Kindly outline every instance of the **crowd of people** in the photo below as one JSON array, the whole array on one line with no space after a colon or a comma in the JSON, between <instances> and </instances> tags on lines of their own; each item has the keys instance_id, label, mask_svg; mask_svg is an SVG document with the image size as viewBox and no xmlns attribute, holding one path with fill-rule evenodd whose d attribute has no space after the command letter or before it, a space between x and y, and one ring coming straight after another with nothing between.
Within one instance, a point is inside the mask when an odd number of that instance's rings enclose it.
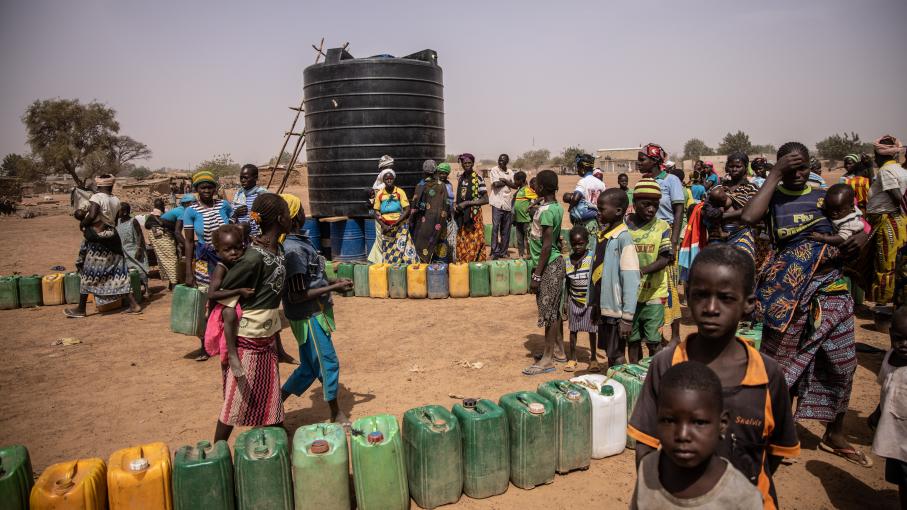
<instances>
[{"instance_id":1,"label":"crowd of people","mask_svg":"<svg viewBox=\"0 0 907 510\"><path fill-rule=\"evenodd\" d=\"M517 235L517 255L530 259L530 290L536 296L537 326L545 329L544 348L522 372L526 376L578 369L577 336L586 332L591 343L588 372L602 371L596 352L602 350L610 368L654 355L627 431L637 442L638 481L632 507L770 508L779 507L772 476L783 459L799 455L796 420L815 420L826 424L819 448L861 467L872 467L871 458L847 440L844 427L856 366L853 295L862 291L876 305L904 306L907 171L898 160L904 149L895 137L885 135L874 142L874 155L849 154L841 182L828 187L806 146L793 141L780 146L775 164L740 153L730 154L722 177L710 162L697 162L689 178L668 159L663 147L650 142L639 150L637 165L641 177L631 189L627 174L618 175L618 187L607 189L591 155L580 154L574 163L581 179L559 202L557 173L544 169L532 177L509 168L509 157L502 153L486 184L469 153L458 156L461 172L451 183L452 165L428 160L411 199L396 183L393 157L383 156L368 199L378 235L368 261L397 263L468 262L507 258L512 224ZM125 297L129 314L142 311L129 290L128 269L149 273L141 227L147 229L162 277L172 285L181 280L207 292L210 314L197 359L219 354L223 369L224 400L214 438L226 439L235 425L281 425L284 399L301 394L318 378L335 421L348 423L337 405L339 363L330 338L334 325L331 292L351 289L351 281L327 282L324 259L303 229L305 214L298 196L274 194L257 185L257 167L245 165L240 176L241 188L231 201L218 198L216 177L204 171L192 175L193 194L185 194L169 212L161 201L141 224L112 194L113 176L99 177L96 192L76 214L85 237L79 255L82 299L66 316L84 317L88 293L99 302ZM873 451L886 458L886 479L900 486L902 502L907 501L907 434L902 413L907 361L907 308L895 308L891 332L892 348L883 361L881 404L869 421L877 430ZM281 350L281 307L299 344L299 362ZM759 351L736 335L740 322L762 323L763 339ZM685 299L697 332L680 337L681 299ZM483 211L484 204L492 207L491 245L486 251ZM288 381L280 387L279 362L298 363ZM562 240L565 214L573 226ZM569 342L563 340L563 321L568 322Z\"/></svg>"}]
</instances>

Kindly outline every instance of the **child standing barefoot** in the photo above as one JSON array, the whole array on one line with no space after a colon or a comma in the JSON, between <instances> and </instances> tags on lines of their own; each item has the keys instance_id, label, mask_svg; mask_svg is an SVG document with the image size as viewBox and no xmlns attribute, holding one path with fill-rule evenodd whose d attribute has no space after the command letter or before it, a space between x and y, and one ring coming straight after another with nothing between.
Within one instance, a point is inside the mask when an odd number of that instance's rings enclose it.
<instances>
[{"instance_id":1,"label":"child standing barefoot","mask_svg":"<svg viewBox=\"0 0 907 510\"><path fill-rule=\"evenodd\" d=\"M569 372L576 371L577 359L576 348L578 332L582 331L588 333L590 341L590 358L588 371L595 373L602 371L597 361L596 342L597 326L593 323L592 310L588 296L589 278L592 262L592 254L588 248L589 244L589 233L584 225L580 224L574 226L570 232L570 240L572 251L569 258L565 260L566 268L567 294L567 312L570 335L567 356L568 360L563 370Z\"/></svg>"},{"instance_id":2,"label":"child standing barefoot","mask_svg":"<svg viewBox=\"0 0 907 510\"><path fill-rule=\"evenodd\" d=\"M637 483L630 505L630 510L655 508L664 510L690 508L709 510L760 510L763 506L762 498L758 490L732 465L717 455L718 447L727 430L729 415L723 408L721 382L712 370L702 363L690 361L673 366L665 373L659 385L657 437L661 444L661 450L647 456L639 465Z\"/></svg>"},{"instance_id":3,"label":"child standing barefoot","mask_svg":"<svg viewBox=\"0 0 907 510\"><path fill-rule=\"evenodd\" d=\"M339 362L331 338L331 332L335 330L332 307L331 292L349 290L353 285L352 281L342 279L333 284L328 284L324 271L324 258L318 254L310 239L302 229L305 222L305 213L298 198L290 194L281 194L282 198L287 202L292 220L291 230L283 244L286 258L287 284L283 296L284 310L299 345L300 363L282 387L281 397L284 401L291 395L301 396L317 378L322 382L324 399L330 407L331 421L346 425L350 421L340 409L337 401L339 384Z\"/></svg>"},{"instance_id":4,"label":"child standing barefoot","mask_svg":"<svg viewBox=\"0 0 907 510\"><path fill-rule=\"evenodd\" d=\"M907 308L901 307L894 312L890 333L891 348L885 356L878 377L881 387L880 404L869 418L869 425L876 430L872 448L874 453L886 459L885 480L899 487L900 508L907 508L907 420L907 400L902 390L907 387L907 334Z\"/></svg>"},{"instance_id":5,"label":"child standing barefoot","mask_svg":"<svg viewBox=\"0 0 907 510\"><path fill-rule=\"evenodd\" d=\"M522 371L524 375L531 376L555 371L554 361L557 356L563 358L563 319L561 311L561 301L565 276L565 264L560 252L559 242L563 211L556 199L558 184L557 174L549 170L542 170L535 179L540 202L534 215L530 233L529 249L532 260L537 266L531 276L530 291L535 293L538 310L538 327L545 327L545 346L542 356L539 360Z\"/></svg>"},{"instance_id":6,"label":"child standing barefoot","mask_svg":"<svg viewBox=\"0 0 907 510\"><path fill-rule=\"evenodd\" d=\"M279 309L285 276L284 258L279 242L280 235L289 232L291 221L287 204L277 194L261 194L255 199L250 217L256 221L262 232L229 270L223 280L222 287L229 289L254 288L254 294L248 297L233 298L220 302L231 309L240 303L243 316L235 334L225 331L228 356L240 365L234 368L223 367L224 401L215 432L215 441L228 439L235 425L250 426L283 425L284 411L281 398L277 343L281 326Z\"/></svg>"}]
</instances>

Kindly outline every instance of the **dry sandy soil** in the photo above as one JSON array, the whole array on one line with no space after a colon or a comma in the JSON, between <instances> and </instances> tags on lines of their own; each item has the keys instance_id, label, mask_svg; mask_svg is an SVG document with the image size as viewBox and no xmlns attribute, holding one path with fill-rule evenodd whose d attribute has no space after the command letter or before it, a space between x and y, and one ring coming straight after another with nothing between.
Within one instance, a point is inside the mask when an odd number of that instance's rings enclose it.
<instances>
[{"instance_id":1,"label":"dry sandy soil","mask_svg":"<svg viewBox=\"0 0 907 510\"><path fill-rule=\"evenodd\" d=\"M0 344L5 360L0 376L0 444L20 443L28 446L36 472L45 469L49 464L79 457L107 457L117 448L152 441L165 441L172 449L212 436L221 401L221 375L216 359L199 364L186 355L198 346L195 339L169 332L170 293L158 291L141 316L93 315L81 320L64 320L61 305L0 312ZM380 412L400 416L408 408L430 403L452 406L451 394L495 398L509 391L534 388L544 380L569 377L562 372L527 379L520 371L542 347L542 331L535 327L535 304L532 296L426 301L335 297L338 330L333 337L341 360L341 406L353 419ZM884 461L874 456L875 466L867 470L816 449L823 427L807 421L799 429L803 450L796 464L782 466L775 477L782 505L787 508L897 508L896 488L883 480ZM591 504L595 508L627 508L635 479L632 450L620 455L594 462L589 470L556 477L554 484L527 491L511 487L504 495L486 500L460 499L459 508L561 508ZM48 273L57 263L72 269L80 235L71 217L52 215L32 219L0 218L0 273ZM852 442L868 452L872 436L864 420L878 403L877 373L882 354L861 354L845 428ZM328 412L317 383L305 396L287 401L287 424L290 429L328 419ZM858 319L857 342L887 349L887 336L874 331L866 319ZM50 346L61 337L77 337L82 343L71 346ZM462 368L457 361L485 362L482 369ZM291 353L296 345L288 333L283 343ZM281 365L281 376L286 379L293 367ZM563 178L563 187L570 187L576 178ZM689 322L683 323L684 334L693 330Z\"/></svg>"}]
</instances>

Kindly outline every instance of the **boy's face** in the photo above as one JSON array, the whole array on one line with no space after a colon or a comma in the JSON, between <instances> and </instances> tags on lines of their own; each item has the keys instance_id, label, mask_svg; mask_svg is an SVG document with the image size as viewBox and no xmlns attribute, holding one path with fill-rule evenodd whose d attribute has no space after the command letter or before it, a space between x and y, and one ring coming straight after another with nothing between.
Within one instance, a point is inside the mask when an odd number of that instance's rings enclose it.
<instances>
[{"instance_id":1,"label":"boy's face","mask_svg":"<svg viewBox=\"0 0 907 510\"><path fill-rule=\"evenodd\" d=\"M854 211L854 207L853 200L846 200L844 194L835 194L833 195L827 195L823 203L823 211L827 217L833 220L838 220L843 218Z\"/></svg>"},{"instance_id":2,"label":"boy's face","mask_svg":"<svg viewBox=\"0 0 907 510\"><path fill-rule=\"evenodd\" d=\"M719 412L719 405L701 391L689 389L678 389L670 388L659 395L657 409L657 434L660 441L662 450L672 463L681 468L692 468L701 465L712 457L727 426L728 418L727 412Z\"/></svg>"},{"instance_id":3,"label":"boy's face","mask_svg":"<svg viewBox=\"0 0 907 510\"><path fill-rule=\"evenodd\" d=\"M574 254L579 255L586 253L588 244L588 237L580 234L575 234L570 237L571 246Z\"/></svg>"},{"instance_id":4,"label":"boy's face","mask_svg":"<svg viewBox=\"0 0 907 510\"><path fill-rule=\"evenodd\" d=\"M523 187L526 183L525 177L515 177L514 180L514 184L518 187Z\"/></svg>"},{"instance_id":5,"label":"boy's face","mask_svg":"<svg viewBox=\"0 0 907 510\"><path fill-rule=\"evenodd\" d=\"M653 198L634 198L634 211L643 223L649 223L655 216L658 209L659 201Z\"/></svg>"},{"instance_id":6,"label":"boy's face","mask_svg":"<svg viewBox=\"0 0 907 510\"><path fill-rule=\"evenodd\" d=\"M619 175L617 181L620 188L626 190L628 187L628 176L624 175Z\"/></svg>"},{"instance_id":7,"label":"boy's face","mask_svg":"<svg viewBox=\"0 0 907 510\"><path fill-rule=\"evenodd\" d=\"M239 178L241 186L246 189L254 187L257 183L258 175L257 171L253 170L249 168L246 168L241 170Z\"/></svg>"},{"instance_id":8,"label":"boy's face","mask_svg":"<svg viewBox=\"0 0 907 510\"><path fill-rule=\"evenodd\" d=\"M233 264L243 255L244 251L241 237L232 232L220 234L218 255L226 264Z\"/></svg>"},{"instance_id":9,"label":"boy's face","mask_svg":"<svg viewBox=\"0 0 907 510\"><path fill-rule=\"evenodd\" d=\"M754 294L745 295L743 287L742 276L726 265L696 265L690 277L688 304L700 337L707 340L734 338L740 319L753 311L755 303Z\"/></svg>"},{"instance_id":10,"label":"boy's face","mask_svg":"<svg viewBox=\"0 0 907 510\"><path fill-rule=\"evenodd\" d=\"M898 357L907 361L907 315L900 315L896 313L893 318L890 332L891 348Z\"/></svg>"},{"instance_id":11,"label":"boy's face","mask_svg":"<svg viewBox=\"0 0 907 510\"><path fill-rule=\"evenodd\" d=\"M599 222L603 225L610 225L621 219L624 215L624 209L616 206L603 194L599 198L597 205L599 212Z\"/></svg>"}]
</instances>

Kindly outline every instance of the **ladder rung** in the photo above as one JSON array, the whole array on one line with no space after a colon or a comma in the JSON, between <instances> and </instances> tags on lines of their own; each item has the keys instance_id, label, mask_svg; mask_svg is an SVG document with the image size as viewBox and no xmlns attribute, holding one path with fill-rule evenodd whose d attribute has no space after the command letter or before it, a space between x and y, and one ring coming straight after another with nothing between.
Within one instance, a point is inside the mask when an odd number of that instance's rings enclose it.
<instances>
[{"instance_id":1,"label":"ladder rung","mask_svg":"<svg viewBox=\"0 0 907 510\"><path fill-rule=\"evenodd\" d=\"M296 107L292 107L292 106L288 108L294 111L302 112L305 110L302 108Z\"/></svg>"},{"instance_id":2,"label":"ladder rung","mask_svg":"<svg viewBox=\"0 0 907 510\"><path fill-rule=\"evenodd\" d=\"M285 136L289 135L298 136L303 136L304 133L302 132L285 132Z\"/></svg>"}]
</instances>

